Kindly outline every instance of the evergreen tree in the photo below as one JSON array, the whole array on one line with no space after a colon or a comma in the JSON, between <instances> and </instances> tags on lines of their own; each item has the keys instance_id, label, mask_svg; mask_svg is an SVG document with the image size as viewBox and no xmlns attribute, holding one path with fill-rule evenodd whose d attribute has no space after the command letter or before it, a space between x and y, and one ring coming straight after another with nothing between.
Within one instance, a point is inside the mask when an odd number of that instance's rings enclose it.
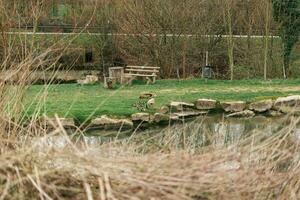
<instances>
[{"instance_id":1,"label":"evergreen tree","mask_svg":"<svg viewBox=\"0 0 300 200\"><path fill-rule=\"evenodd\" d=\"M285 77L289 76L291 74L290 65L290 60L291 54L293 47L297 42L299 40L300 26L300 0L273 0L272 3L273 3L273 7L274 17L275 21L279 22L281 26L280 35L281 38L283 43L283 49L284 69L284 73Z\"/></svg>"}]
</instances>

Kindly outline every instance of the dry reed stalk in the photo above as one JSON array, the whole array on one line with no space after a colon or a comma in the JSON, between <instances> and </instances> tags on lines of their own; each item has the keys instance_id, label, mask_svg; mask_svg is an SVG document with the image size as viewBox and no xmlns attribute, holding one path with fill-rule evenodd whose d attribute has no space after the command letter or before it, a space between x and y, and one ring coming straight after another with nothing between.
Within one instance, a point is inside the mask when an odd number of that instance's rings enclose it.
<instances>
[{"instance_id":1,"label":"dry reed stalk","mask_svg":"<svg viewBox=\"0 0 300 200\"><path fill-rule=\"evenodd\" d=\"M295 135L299 121L295 120L283 129L272 135L265 134L260 132L248 137L239 139L230 143L222 142L215 142L221 139L212 135L208 131L202 135L204 140L200 145L197 131L192 132L185 127L181 129L168 129L155 136L142 137L138 134L124 140L116 140L98 145L90 146L86 143L74 140L69 136L56 115L56 127L50 132L43 127L34 125L35 120L39 118L46 98L47 88L41 92L37 99L38 104L37 109L28 126L23 126L22 106L23 98L29 83L30 75L45 64L52 66L57 62L58 58L48 59L49 54L62 51L54 46L41 52L32 49L19 61L11 45L7 47L6 52L8 56L2 61L3 72L9 68L13 69L11 76L18 76L16 83L6 78L0 82L0 135L0 199L93 199L97 198L102 200L129 199L168 199L173 200L194 199L297 199L300 195L300 155L299 140ZM60 147L34 142L34 139L49 139L58 135L61 141L67 141ZM181 134L185 134L184 143ZM195 125L191 130L198 130Z\"/></svg>"},{"instance_id":2,"label":"dry reed stalk","mask_svg":"<svg viewBox=\"0 0 300 200\"><path fill-rule=\"evenodd\" d=\"M46 147L41 151L34 146L28 146L15 150L18 154L5 152L0 159L0 177L8 179L9 173L10 181L7 196L12 199L16 198L15 192L23 190L30 192L26 197L37 198L42 194L47 199L46 194L52 198L93 199L97 197L101 199L150 199L262 199L297 199L300 187L299 178L300 172L299 168L300 158L298 154L299 150L299 141L293 140L295 127L291 125L270 137L265 137L261 133L254 135L255 140L248 138L238 141L229 146L225 145L217 148L210 144L210 151L197 152L184 149L179 149L170 144L169 152L159 151L144 154L136 151L135 140L131 139L131 143L125 143L121 141L110 142L99 146L90 146L66 143L65 147L61 149L51 148L50 152ZM18 175L10 166L18 167L19 171ZM74 145L78 145L78 151L74 151ZM3 190L7 183L0 186ZM32 168L33 164L38 168ZM40 177L36 180L32 177ZM62 134L65 138L69 136Z\"/></svg>"}]
</instances>

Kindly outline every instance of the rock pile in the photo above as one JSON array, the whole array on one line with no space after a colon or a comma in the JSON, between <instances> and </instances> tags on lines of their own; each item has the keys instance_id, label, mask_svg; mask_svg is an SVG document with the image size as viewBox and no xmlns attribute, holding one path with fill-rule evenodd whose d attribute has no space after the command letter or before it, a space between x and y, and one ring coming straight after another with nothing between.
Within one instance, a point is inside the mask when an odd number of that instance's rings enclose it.
<instances>
[{"instance_id":1,"label":"rock pile","mask_svg":"<svg viewBox=\"0 0 300 200\"><path fill-rule=\"evenodd\" d=\"M255 113L253 111L249 110L245 110L243 111L237 112L230 114L229 114L225 117L229 117L242 118L251 118L255 116Z\"/></svg>"},{"instance_id":2,"label":"rock pile","mask_svg":"<svg viewBox=\"0 0 300 200\"><path fill-rule=\"evenodd\" d=\"M209 110L216 109L217 105L217 101L216 100L208 99L198 99L195 104L196 108L199 110Z\"/></svg>"},{"instance_id":3,"label":"rock pile","mask_svg":"<svg viewBox=\"0 0 300 200\"><path fill-rule=\"evenodd\" d=\"M91 85L97 83L99 79L98 78L97 76L92 75L88 75L84 78L86 79L81 80L77 80L77 83L81 85Z\"/></svg>"},{"instance_id":4,"label":"rock pile","mask_svg":"<svg viewBox=\"0 0 300 200\"><path fill-rule=\"evenodd\" d=\"M116 119L104 115L91 121L89 128L104 129L119 129L124 127L124 129L132 129L137 124L143 123L148 124L153 124L169 123L175 121L181 121L187 118L191 118L203 115L207 115L210 111L218 109L217 111L223 111L226 117L245 118L251 118L257 115L267 117L277 117L286 114L296 114L300 113L300 96L295 96L283 97L279 98L274 102L270 99L253 102L248 104L243 101L232 101L219 103L218 101L210 99L198 99L195 103L183 102L178 102L176 101L172 102L167 106L163 106L157 110L155 114L151 114L147 112L141 112L133 114L130 119ZM76 128L74 120L69 118L43 118L38 121L38 124L51 129L59 127L68 128ZM151 97L148 102L152 107L155 103L154 95L145 95L147 98Z\"/></svg>"},{"instance_id":5,"label":"rock pile","mask_svg":"<svg viewBox=\"0 0 300 200\"><path fill-rule=\"evenodd\" d=\"M275 109L284 113L291 113L300 112L300 95L294 95L296 96L282 97L277 99L274 104Z\"/></svg>"},{"instance_id":6,"label":"rock pile","mask_svg":"<svg viewBox=\"0 0 300 200\"><path fill-rule=\"evenodd\" d=\"M136 113L131 116L132 121L137 122L150 122L150 114L148 113Z\"/></svg>"},{"instance_id":7,"label":"rock pile","mask_svg":"<svg viewBox=\"0 0 300 200\"><path fill-rule=\"evenodd\" d=\"M142 93L141 93L139 98L142 99L148 99L155 98L157 95L154 93L148 92L144 92Z\"/></svg>"},{"instance_id":8,"label":"rock pile","mask_svg":"<svg viewBox=\"0 0 300 200\"><path fill-rule=\"evenodd\" d=\"M172 102L171 102L169 106L172 109L170 110L175 110L175 112L179 112L187 110L194 109L195 105L193 103L181 102L174 101Z\"/></svg>"},{"instance_id":9,"label":"rock pile","mask_svg":"<svg viewBox=\"0 0 300 200\"><path fill-rule=\"evenodd\" d=\"M127 119L117 119L111 118L105 115L104 115L99 118L97 118L91 121L91 125L90 123L89 127L92 128L111 129L118 129L122 128L126 129L130 128L129 129L133 127L133 123L131 120Z\"/></svg>"},{"instance_id":10,"label":"rock pile","mask_svg":"<svg viewBox=\"0 0 300 200\"><path fill-rule=\"evenodd\" d=\"M270 99L266 100L264 100L256 102L254 102L249 105L249 109L253 111L258 113L262 113L272 109L273 105L273 101Z\"/></svg>"},{"instance_id":11,"label":"rock pile","mask_svg":"<svg viewBox=\"0 0 300 200\"><path fill-rule=\"evenodd\" d=\"M221 106L225 112L233 113L236 112L240 112L244 110L245 110L246 106L246 102L242 101L231 101L229 102L223 102L222 101Z\"/></svg>"},{"instance_id":12,"label":"rock pile","mask_svg":"<svg viewBox=\"0 0 300 200\"><path fill-rule=\"evenodd\" d=\"M76 129L76 127L75 122L73 118L55 118L45 117L41 117L37 119L32 119L24 123L23 126L29 127L33 129L42 129L48 132L58 129L71 130Z\"/></svg>"}]
</instances>

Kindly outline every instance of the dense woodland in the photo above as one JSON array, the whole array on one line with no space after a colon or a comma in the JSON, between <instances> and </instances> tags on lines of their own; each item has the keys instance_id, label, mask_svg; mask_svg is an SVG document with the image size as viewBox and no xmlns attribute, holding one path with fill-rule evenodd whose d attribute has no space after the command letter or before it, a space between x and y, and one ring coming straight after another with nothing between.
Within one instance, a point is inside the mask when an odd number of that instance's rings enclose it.
<instances>
[{"instance_id":1,"label":"dense woodland","mask_svg":"<svg viewBox=\"0 0 300 200\"><path fill-rule=\"evenodd\" d=\"M144 65L156 65L162 67L161 78L188 78L198 76L201 69L205 64L205 53L209 52L209 64L213 67L215 78L224 79L259 78L271 79L275 78L296 77L300 74L300 46L298 42L300 25L300 0L286 0L282 1L274 0L202 0L83 0L32 0L28 1L20 0L2 0L1 5L1 36L2 57L5 57L5 48L11 40L12 36L4 33L11 31L56 32L67 32L102 33L98 35L80 35L76 37L64 52L57 62L63 66L84 69L96 68L106 73L108 66L129 64ZM48 38L35 37L34 40L38 42L40 47L58 40L58 36L43 36ZM86 55L92 52L92 58ZM26 38L26 40L33 40L33 38Z\"/></svg>"}]
</instances>

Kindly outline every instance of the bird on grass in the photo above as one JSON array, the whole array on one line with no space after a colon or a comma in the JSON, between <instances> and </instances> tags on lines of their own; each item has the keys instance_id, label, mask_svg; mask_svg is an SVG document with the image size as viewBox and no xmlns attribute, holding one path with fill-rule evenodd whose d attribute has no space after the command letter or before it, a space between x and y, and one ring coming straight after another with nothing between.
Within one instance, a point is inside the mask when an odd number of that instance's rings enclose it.
<instances>
[{"instance_id":1,"label":"bird on grass","mask_svg":"<svg viewBox=\"0 0 300 200\"><path fill-rule=\"evenodd\" d=\"M133 107L138 108L136 109L142 112L144 112L152 108L153 108L153 107L155 103L155 99L153 98L149 99L139 99L134 105L133 103Z\"/></svg>"}]
</instances>

